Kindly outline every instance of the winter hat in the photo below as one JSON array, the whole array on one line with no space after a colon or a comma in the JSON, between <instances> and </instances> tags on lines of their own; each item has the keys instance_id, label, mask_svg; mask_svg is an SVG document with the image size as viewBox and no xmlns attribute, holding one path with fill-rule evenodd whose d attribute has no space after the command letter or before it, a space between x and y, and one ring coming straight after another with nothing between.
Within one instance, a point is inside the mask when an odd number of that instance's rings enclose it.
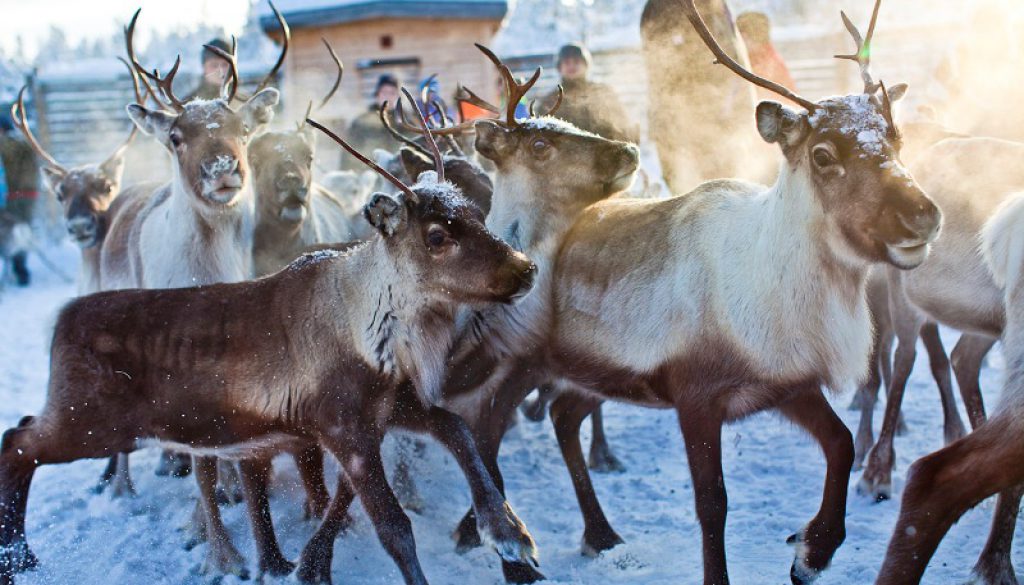
<instances>
[{"instance_id":1,"label":"winter hat","mask_svg":"<svg viewBox=\"0 0 1024 585\"><path fill-rule=\"evenodd\" d=\"M218 48L227 53L231 54L231 46L223 38L214 38L207 43L207 45ZM215 53L204 47L201 53L201 60L204 65L209 59L220 59Z\"/></svg>"},{"instance_id":2,"label":"winter hat","mask_svg":"<svg viewBox=\"0 0 1024 585\"><path fill-rule=\"evenodd\" d=\"M379 76L376 85L374 92L374 96L378 94L383 86L388 85L398 88L399 84L398 79L393 75L389 73L386 73Z\"/></svg>"},{"instance_id":3,"label":"winter hat","mask_svg":"<svg viewBox=\"0 0 1024 585\"><path fill-rule=\"evenodd\" d=\"M561 47L559 51L557 64L560 65L565 59L576 58L584 61L587 66L590 67L592 62L592 56L589 50L581 43L570 43Z\"/></svg>"}]
</instances>

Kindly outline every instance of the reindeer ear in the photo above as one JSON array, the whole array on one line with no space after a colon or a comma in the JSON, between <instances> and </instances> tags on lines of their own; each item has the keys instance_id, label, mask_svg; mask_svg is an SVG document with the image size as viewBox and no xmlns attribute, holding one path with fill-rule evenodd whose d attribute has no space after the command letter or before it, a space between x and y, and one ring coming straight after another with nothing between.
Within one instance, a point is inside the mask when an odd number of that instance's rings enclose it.
<instances>
[{"instance_id":1,"label":"reindeer ear","mask_svg":"<svg viewBox=\"0 0 1024 585\"><path fill-rule=\"evenodd\" d=\"M135 104L129 104L126 108L128 115L140 130L145 134L156 137L162 141L167 137L174 123L177 119L177 115L158 110L149 110L142 106Z\"/></svg>"},{"instance_id":2,"label":"reindeer ear","mask_svg":"<svg viewBox=\"0 0 1024 585\"><path fill-rule=\"evenodd\" d=\"M393 197L382 193L375 193L368 204L364 208L364 218L385 237L393 236L406 220L407 216L406 207L399 201Z\"/></svg>"},{"instance_id":3,"label":"reindeer ear","mask_svg":"<svg viewBox=\"0 0 1024 585\"><path fill-rule=\"evenodd\" d=\"M433 159L409 147L402 147L399 152L402 164L409 177L410 177L414 183L423 171L434 170L434 163Z\"/></svg>"},{"instance_id":4,"label":"reindeer ear","mask_svg":"<svg viewBox=\"0 0 1024 585\"><path fill-rule=\"evenodd\" d=\"M480 120L475 125L476 136L475 147L479 154L493 161L497 161L507 153L509 148L509 143L508 130L496 122L489 120Z\"/></svg>"},{"instance_id":5,"label":"reindeer ear","mask_svg":"<svg viewBox=\"0 0 1024 585\"><path fill-rule=\"evenodd\" d=\"M47 165L42 166L42 174L48 187L53 193L59 197L59 193L58 189L60 182L66 177L65 172L58 168Z\"/></svg>"},{"instance_id":6,"label":"reindeer ear","mask_svg":"<svg viewBox=\"0 0 1024 585\"><path fill-rule=\"evenodd\" d=\"M904 83L900 83L891 87L888 87L887 90L888 95L891 102L895 102L901 100L906 94L909 88L908 84Z\"/></svg>"},{"instance_id":7,"label":"reindeer ear","mask_svg":"<svg viewBox=\"0 0 1024 585\"><path fill-rule=\"evenodd\" d=\"M769 143L779 143L784 149L797 143L801 140L805 131L804 118L802 114L785 107L781 103L773 101L764 101L758 104L756 111L757 128L762 138Z\"/></svg>"},{"instance_id":8,"label":"reindeer ear","mask_svg":"<svg viewBox=\"0 0 1024 585\"><path fill-rule=\"evenodd\" d=\"M127 148L126 144L114 153L105 161L99 167L100 171L113 183L120 183L122 178L125 165L125 155Z\"/></svg>"},{"instance_id":9,"label":"reindeer ear","mask_svg":"<svg viewBox=\"0 0 1024 585\"><path fill-rule=\"evenodd\" d=\"M276 88L267 88L253 96L241 107L240 113L253 134L260 127L271 122L274 116L274 108L279 102L280 94Z\"/></svg>"}]
</instances>

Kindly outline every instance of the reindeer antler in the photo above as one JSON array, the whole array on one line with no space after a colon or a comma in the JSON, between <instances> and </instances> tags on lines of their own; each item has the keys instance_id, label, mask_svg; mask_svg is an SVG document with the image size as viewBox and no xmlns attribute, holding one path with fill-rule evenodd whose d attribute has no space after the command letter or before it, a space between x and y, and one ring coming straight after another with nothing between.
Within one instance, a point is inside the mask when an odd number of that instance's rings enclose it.
<instances>
[{"instance_id":1,"label":"reindeer antler","mask_svg":"<svg viewBox=\"0 0 1024 585\"><path fill-rule=\"evenodd\" d=\"M174 95L172 86L174 78L180 66L181 59L179 54L169 73L162 78L156 70L152 73L148 72L138 61L135 55L133 44L134 33L138 18L141 12L141 7L134 14L129 24L124 30L128 60L135 69L141 75L140 79L147 92L159 106L163 109L175 112L180 112L184 110L184 104ZM159 97L157 92L150 84L147 78L155 83L163 100Z\"/></svg>"},{"instance_id":2,"label":"reindeer antler","mask_svg":"<svg viewBox=\"0 0 1024 585\"><path fill-rule=\"evenodd\" d=\"M538 81L542 72L541 67L537 68L531 78L524 83L519 83L510 70L491 50L482 44L476 43L475 45L498 69L505 83L506 89L506 95L508 99L506 106L506 124L512 127L518 126L518 122L515 117L515 112L520 101L526 94Z\"/></svg>"},{"instance_id":3,"label":"reindeer antler","mask_svg":"<svg viewBox=\"0 0 1024 585\"><path fill-rule=\"evenodd\" d=\"M282 66L288 52L290 40L290 28L283 16L276 7L272 1L268 0L268 3L275 16L282 31L282 48L278 58L271 70L264 78L257 87L253 93L253 95L260 92L268 86Z\"/></svg>"},{"instance_id":4,"label":"reindeer antler","mask_svg":"<svg viewBox=\"0 0 1024 585\"><path fill-rule=\"evenodd\" d=\"M420 144L400 133L393 125L387 113L389 103L386 100L378 109L378 114L382 124L387 131L398 141L410 147L427 156L432 156L432 153Z\"/></svg>"},{"instance_id":5,"label":"reindeer antler","mask_svg":"<svg viewBox=\"0 0 1024 585\"><path fill-rule=\"evenodd\" d=\"M317 109L323 108L336 93L339 88L343 78L344 72L344 66L341 60L333 48L325 38L321 39L337 69L337 76L331 89L321 101Z\"/></svg>"},{"instance_id":6,"label":"reindeer antler","mask_svg":"<svg viewBox=\"0 0 1024 585\"><path fill-rule=\"evenodd\" d=\"M321 124L310 118L306 118L306 123L319 130L340 145L353 156L386 179L409 197L414 202L418 202L419 198L413 190L403 182L361 153L336 134Z\"/></svg>"},{"instance_id":7,"label":"reindeer antler","mask_svg":"<svg viewBox=\"0 0 1024 585\"><path fill-rule=\"evenodd\" d=\"M218 47L208 44L204 44L204 48L223 60L228 64L229 70L229 74L222 87L222 99L229 103L234 100L238 92L239 80L236 51L237 45L236 39L232 35L232 48L230 53L226 52Z\"/></svg>"},{"instance_id":8,"label":"reindeer antler","mask_svg":"<svg viewBox=\"0 0 1024 585\"><path fill-rule=\"evenodd\" d=\"M421 130L426 140L434 159L438 179L439 183L445 181L444 170L443 157L431 131L421 110L407 89L404 87L400 90L412 104L413 108L417 114L417 121L419 122ZM397 108L401 109L400 101Z\"/></svg>"},{"instance_id":9,"label":"reindeer antler","mask_svg":"<svg viewBox=\"0 0 1024 585\"><path fill-rule=\"evenodd\" d=\"M45 160L48 166L62 174L66 174L66 168L62 165L43 148L30 130L25 111L24 100L24 96L27 86L23 86L19 91L17 101L11 107L11 115L13 123L25 137L29 144L41 158Z\"/></svg>"},{"instance_id":10,"label":"reindeer antler","mask_svg":"<svg viewBox=\"0 0 1024 585\"><path fill-rule=\"evenodd\" d=\"M880 8L881 0L876 0L872 14L867 35L863 37L858 29L843 10L841 16L845 26L857 45L855 53L847 55L834 55L836 59L849 60L857 62L864 85L864 92L869 95L873 94L880 88L880 84L874 81L870 72L871 52L871 45Z\"/></svg>"},{"instance_id":11,"label":"reindeer antler","mask_svg":"<svg viewBox=\"0 0 1024 585\"><path fill-rule=\"evenodd\" d=\"M815 111L818 107L815 103L800 96L783 86L759 76L746 69L729 56L722 48L695 7L693 0L679 0L682 10L697 33L715 56L718 63L723 65L744 79L758 86L768 90L799 104L811 112Z\"/></svg>"}]
</instances>

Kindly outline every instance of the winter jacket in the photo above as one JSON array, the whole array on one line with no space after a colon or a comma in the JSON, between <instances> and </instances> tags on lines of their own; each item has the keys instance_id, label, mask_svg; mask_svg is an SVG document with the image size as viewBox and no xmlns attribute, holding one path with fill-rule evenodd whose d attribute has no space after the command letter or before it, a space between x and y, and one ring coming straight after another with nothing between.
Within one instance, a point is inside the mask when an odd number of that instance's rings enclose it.
<instances>
[{"instance_id":1,"label":"winter jacket","mask_svg":"<svg viewBox=\"0 0 1024 585\"><path fill-rule=\"evenodd\" d=\"M15 137L8 133L0 135L0 158L4 167L7 187L6 210L21 221L30 221L38 195L39 169L34 152L30 145L20 138Z\"/></svg>"},{"instance_id":2,"label":"winter jacket","mask_svg":"<svg viewBox=\"0 0 1024 585\"><path fill-rule=\"evenodd\" d=\"M394 139L383 126L380 120L377 106L371 106L368 110L354 119L350 125L345 136L346 140L357 150L367 156L372 156L374 149L382 149L391 152L395 151L397 146ZM353 157L345 156L342 163L342 170L362 170L366 167Z\"/></svg>"},{"instance_id":3,"label":"winter jacket","mask_svg":"<svg viewBox=\"0 0 1024 585\"><path fill-rule=\"evenodd\" d=\"M638 130L633 120L630 119L618 96L610 86L588 80L563 81L564 98L561 105L553 116L571 123L583 130L588 131L609 139L636 143L639 139ZM547 111L557 102L557 88L541 99L542 111Z\"/></svg>"}]
</instances>

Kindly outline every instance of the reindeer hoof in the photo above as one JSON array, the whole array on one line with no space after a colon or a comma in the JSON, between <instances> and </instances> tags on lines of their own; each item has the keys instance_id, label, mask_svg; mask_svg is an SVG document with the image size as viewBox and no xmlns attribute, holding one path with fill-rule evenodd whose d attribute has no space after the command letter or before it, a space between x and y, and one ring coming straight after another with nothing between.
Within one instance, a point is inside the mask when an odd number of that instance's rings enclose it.
<instances>
[{"instance_id":1,"label":"reindeer hoof","mask_svg":"<svg viewBox=\"0 0 1024 585\"><path fill-rule=\"evenodd\" d=\"M486 517L478 514L478 535L482 535L501 557L505 561L537 564L537 549L533 538L524 524L517 516L507 502L503 506L504 514L495 521L486 522Z\"/></svg>"},{"instance_id":2,"label":"reindeer hoof","mask_svg":"<svg viewBox=\"0 0 1024 585\"><path fill-rule=\"evenodd\" d=\"M593 471L599 473L622 473L626 471L626 468L609 449L599 449L597 450L591 450L588 460L588 467Z\"/></svg>"},{"instance_id":3,"label":"reindeer hoof","mask_svg":"<svg viewBox=\"0 0 1024 585\"><path fill-rule=\"evenodd\" d=\"M154 473L158 476L164 477L171 476L169 477L183 478L188 476L192 473L191 462L191 458L187 455L163 452Z\"/></svg>"},{"instance_id":4,"label":"reindeer hoof","mask_svg":"<svg viewBox=\"0 0 1024 585\"><path fill-rule=\"evenodd\" d=\"M880 503L892 499L892 485L891 481L887 481L877 482L873 481L867 477L867 472L865 472L865 476L858 482L857 491L860 495L870 497L874 503Z\"/></svg>"},{"instance_id":5,"label":"reindeer hoof","mask_svg":"<svg viewBox=\"0 0 1024 585\"><path fill-rule=\"evenodd\" d=\"M792 585L808 585L814 582L817 578L819 573L816 571L812 571L805 567L800 566L796 561L791 567L790 576Z\"/></svg>"},{"instance_id":6,"label":"reindeer hoof","mask_svg":"<svg viewBox=\"0 0 1024 585\"><path fill-rule=\"evenodd\" d=\"M972 571L970 580L965 585L1019 585L1014 569L1008 556L994 555L984 555L979 560L977 564Z\"/></svg>"},{"instance_id":7,"label":"reindeer hoof","mask_svg":"<svg viewBox=\"0 0 1024 585\"><path fill-rule=\"evenodd\" d=\"M546 577L528 563L502 561L502 568L505 579L507 583L518 584L531 584L540 581L546 580Z\"/></svg>"},{"instance_id":8,"label":"reindeer hoof","mask_svg":"<svg viewBox=\"0 0 1024 585\"><path fill-rule=\"evenodd\" d=\"M304 550L297 572L296 577L300 583L307 585L330 585L332 581L331 577L332 551L326 552L320 552L316 554L308 554Z\"/></svg>"},{"instance_id":9,"label":"reindeer hoof","mask_svg":"<svg viewBox=\"0 0 1024 585\"><path fill-rule=\"evenodd\" d=\"M583 555L591 558L595 558L605 551L610 550L616 546L625 542L610 526L599 529L589 529L584 531L581 549Z\"/></svg>"},{"instance_id":10,"label":"reindeer hoof","mask_svg":"<svg viewBox=\"0 0 1024 585\"><path fill-rule=\"evenodd\" d=\"M290 574L296 569L296 564L279 555L274 558L261 563L260 571L260 575L268 574L274 577L282 577Z\"/></svg>"}]
</instances>

